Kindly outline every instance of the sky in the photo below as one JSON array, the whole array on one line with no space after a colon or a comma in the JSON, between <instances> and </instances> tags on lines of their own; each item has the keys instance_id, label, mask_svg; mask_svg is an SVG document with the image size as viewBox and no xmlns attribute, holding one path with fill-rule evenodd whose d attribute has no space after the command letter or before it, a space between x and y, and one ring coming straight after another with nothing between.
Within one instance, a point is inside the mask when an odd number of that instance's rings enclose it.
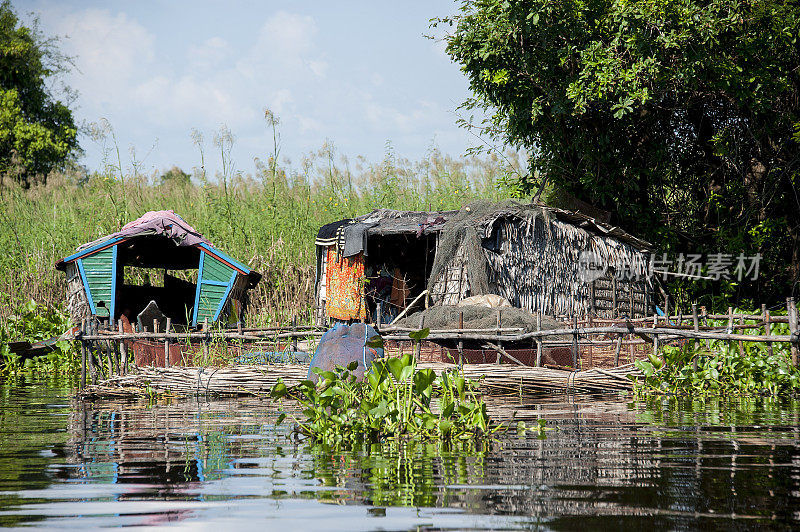
<instances>
[{"instance_id":1,"label":"sky","mask_svg":"<svg viewBox=\"0 0 800 532\"><path fill-rule=\"evenodd\" d=\"M225 126L235 135L232 157L240 171L253 172L255 157L265 161L272 152L272 134L263 113L268 108L279 117L280 157L299 167L300 158L331 141L339 153L378 162L384 157L388 141L397 156L421 160L433 147L457 157L479 141L457 126L457 106L469 96L467 79L445 54L443 39L427 39L430 18L455 14L458 4L446 0L273 2L201 0L142 1L42 0L11 0L23 21L37 15L44 34L61 37L60 49L74 59L74 68L62 80L79 94L72 107L80 124L107 124L113 129L124 167L136 160L145 173L159 172L176 165L187 171L199 165L200 156L190 134L195 129L204 135L207 171L221 165L212 138ZM116 153L105 153L101 143L84 134L82 164L99 171L106 162L116 163Z\"/></svg>"}]
</instances>

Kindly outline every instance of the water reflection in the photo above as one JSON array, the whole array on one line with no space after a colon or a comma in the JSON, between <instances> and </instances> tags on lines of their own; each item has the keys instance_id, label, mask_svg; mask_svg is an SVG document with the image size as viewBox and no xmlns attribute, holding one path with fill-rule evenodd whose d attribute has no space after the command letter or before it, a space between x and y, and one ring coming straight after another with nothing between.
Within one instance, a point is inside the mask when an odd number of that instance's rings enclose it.
<instances>
[{"instance_id":1,"label":"water reflection","mask_svg":"<svg viewBox=\"0 0 800 532\"><path fill-rule=\"evenodd\" d=\"M799 402L757 398L737 401L658 399L639 403L623 398L553 397L536 400L494 400L491 405L496 415L529 419L544 417L553 429L545 440L512 432L483 447L468 440L454 445L393 442L335 453L294 439L285 427L273 426L277 412L267 403L255 399L219 401L196 400L154 405L138 402L81 402L65 400L69 392L34 385L0 390L0 525L60 526L99 526L154 525L261 528L334 529L547 529L644 527L673 528L793 528L800 519Z\"/></svg>"}]
</instances>

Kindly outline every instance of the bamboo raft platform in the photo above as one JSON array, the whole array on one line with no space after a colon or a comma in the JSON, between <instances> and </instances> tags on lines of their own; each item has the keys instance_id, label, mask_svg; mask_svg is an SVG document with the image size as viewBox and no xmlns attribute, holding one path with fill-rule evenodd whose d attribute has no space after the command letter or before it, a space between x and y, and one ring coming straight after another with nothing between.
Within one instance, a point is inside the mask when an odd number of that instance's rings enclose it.
<instances>
[{"instance_id":1,"label":"bamboo raft platform","mask_svg":"<svg viewBox=\"0 0 800 532\"><path fill-rule=\"evenodd\" d=\"M216 367L142 367L134 374L115 377L87 387L81 393L82 397L91 398L130 397L166 394L177 396L213 395L218 396L267 396L272 388L280 379L290 388L308 377L308 365L243 365ZM642 376L633 363L607 370L599 368L581 371L568 371L542 367L526 367L507 365L481 364L466 364L459 370L455 364L420 362L417 369L433 369L438 374L448 371L455 371L478 384L478 391L488 395L527 395L549 392L572 393L593 393L631 390L633 382L630 377Z\"/></svg>"},{"instance_id":2,"label":"bamboo raft platform","mask_svg":"<svg viewBox=\"0 0 800 532\"><path fill-rule=\"evenodd\" d=\"M762 314L735 314L731 308L727 314L701 314L693 304L691 314L620 320L572 319L572 328L528 331L510 328L468 329L463 328L430 330L425 342L447 342L457 346L451 363L420 358L421 341L413 341L408 334L415 329L376 325L383 339L400 343L410 343L419 368L430 368L438 371L458 370L464 376L477 382L481 392L489 395L534 394L545 392L593 393L631 390L634 379L642 376L634 364L634 346L641 360L649 354L659 357L660 347L693 341L696 348L704 342L707 350L712 340L738 344L740 353L744 352L744 342L765 343L770 355L774 344L789 344L792 363L797 367L800 350L800 328L796 304L790 297L787 301L787 316L773 316L762 306ZM96 323L84 322L76 338L81 342L81 397L133 397L153 394L266 396L280 377L289 386L307 378L308 365L277 363L262 364L218 363L207 354L216 346L236 346L239 352L271 346L289 354L297 352L299 339L312 344L325 332L318 327L300 326L293 320L292 326L263 329L227 329L178 332L167 326L166 332L122 332L122 328L101 330ZM130 369L128 347L142 340L161 347L161 359ZM490 348L496 353L496 363L464 363L464 341ZM572 362L569 368L545 366L541 356L545 348L572 349ZM167 355L177 344L205 353L206 365L191 364L191 357L174 366ZM537 352L532 364L524 364L505 349L521 343L533 347ZM611 352L609 367L600 367L591 363L591 346ZM619 363L623 339L629 344L631 356L627 363ZM788 324L788 334L773 334L774 324ZM589 364L583 365L580 350L589 347Z\"/></svg>"}]
</instances>

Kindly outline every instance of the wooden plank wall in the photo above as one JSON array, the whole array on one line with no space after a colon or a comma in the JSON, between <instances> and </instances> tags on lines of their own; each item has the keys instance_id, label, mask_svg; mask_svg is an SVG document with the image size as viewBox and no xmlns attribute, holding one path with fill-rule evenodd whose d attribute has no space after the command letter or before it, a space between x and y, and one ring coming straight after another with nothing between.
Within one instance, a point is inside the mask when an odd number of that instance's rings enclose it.
<instances>
[{"instance_id":1,"label":"wooden plank wall","mask_svg":"<svg viewBox=\"0 0 800 532\"><path fill-rule=\"evenodd\" d=\"M218 311L224 304L231 289L237 273L234 269L218 260L207 253L201 253L201 273L198 280L198 291L194 316L194 324L201 323L207 318L211 323L216 319Z\"/></svg>"},{"instance_id":2,"label":"wooden plank wall","mask_svg":"<svg viewBox=\"0 0 800 532\"><path fill-rule=\"evenodd\" d=\"M115 255L116 245L80 259L81 265L90 297L94 307L94 314L100 317L108 317L113 309L113 301L115 294Z\"/></svg>"}]
</instances>

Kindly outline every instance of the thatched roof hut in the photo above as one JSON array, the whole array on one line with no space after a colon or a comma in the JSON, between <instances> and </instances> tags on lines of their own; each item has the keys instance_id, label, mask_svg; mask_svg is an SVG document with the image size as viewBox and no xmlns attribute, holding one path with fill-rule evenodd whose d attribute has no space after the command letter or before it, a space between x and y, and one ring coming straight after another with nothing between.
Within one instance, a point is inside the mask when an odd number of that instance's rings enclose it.
<instances>
[{"instance_id":1,"label":"thatched roof hut","mask_svg":"<svg viewBox=\"0 0 800 532\"><path fill-rule=\"evenodd\" d=\"M226 319L231 313L240 319L246 291L257 284L262 276L218 249L171 210L150 212L124 226L120 231L80 246L75 253L59 261L55 267L66 273L68 284L68 309L74 323L89 317L114 323L124 315L131 323L149 304L151 311L170 318L172 323L196 326L207 319L211 323Z\"/></svg>"},{"instance_id":2,"label":"thatched roof hut","mask_svg":"<svg viewBox=\"0 0 800 532\"><path fill-rule=\"evenodd\" d=\"M637 317L651 314L653 285L648 267L650 245L620 229L582 214L546 206L507 201L499 204L483 201L474 203L458 211L426 212L405 212L382 209L351 220L343 220L324 226L317 237L317 302L319 318L352 319L374 318L379 305L386 314L381 321L394 316L426 289L433 305L454 305L471 295L496 294L508 300L513 306L553 316ZM348 260L345 279L352 289L342 292L341 266ZM350 307L337 300L334 312L330 311L330 299L352 299Z\"/></svg>"}]
</instances>

